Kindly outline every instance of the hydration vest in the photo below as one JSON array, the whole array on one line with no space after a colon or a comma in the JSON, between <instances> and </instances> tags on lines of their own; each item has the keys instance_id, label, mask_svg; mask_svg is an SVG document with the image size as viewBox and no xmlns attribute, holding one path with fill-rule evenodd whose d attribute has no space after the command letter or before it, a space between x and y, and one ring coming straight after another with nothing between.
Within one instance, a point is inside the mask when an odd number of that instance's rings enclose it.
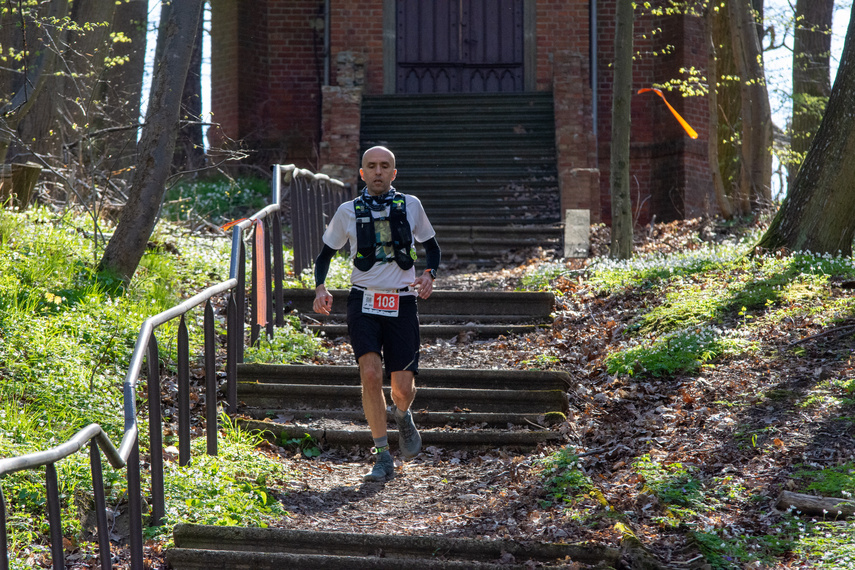
<instances>
[{"instance_id":1,"label":"hydration vest","mask_svg":"<svg viewBox=\"0 0 855 570\"><path fill-rule=\"evenodd\" d=\"M404 194L395 191L392 201L388 218L382 217L376 220L389 220L391 242L381 242L376 234L374 220L371 210L361 196L353 201L356 219L357 252L354 258L354 265L362 271L368 271L376 262L376 251L378 246L391 246L393 250L393 258L401 269L407 270L413 267L416 258L411 229L406 216L406 200Z\"/></svg>"}]
</instances>

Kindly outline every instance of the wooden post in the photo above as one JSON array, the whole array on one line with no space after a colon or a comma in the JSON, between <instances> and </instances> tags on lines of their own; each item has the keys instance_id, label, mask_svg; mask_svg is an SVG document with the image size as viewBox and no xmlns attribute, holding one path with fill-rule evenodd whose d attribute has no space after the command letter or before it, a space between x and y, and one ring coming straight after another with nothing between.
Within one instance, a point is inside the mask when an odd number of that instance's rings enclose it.
<instances>
[{"instance_id":1,"label":"wooden post","mask_svg":"<svg viewBox=\"0 0 855 570\"><path fill-rule=\"evenodd\" d=\"M39 178L42 167L32 162L4 165L0 171L0 202L7 204L11 200L11 204L23 210L29 206L35 185Z\"/></svg>"}]
</instances>

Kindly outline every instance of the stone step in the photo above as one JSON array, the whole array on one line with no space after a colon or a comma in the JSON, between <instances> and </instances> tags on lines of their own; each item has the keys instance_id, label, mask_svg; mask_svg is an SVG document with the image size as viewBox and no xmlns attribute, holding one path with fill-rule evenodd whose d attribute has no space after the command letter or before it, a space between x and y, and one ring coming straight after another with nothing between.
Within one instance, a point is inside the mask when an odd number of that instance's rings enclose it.
<instances>
[{"instance_id":1,"label":"stone step","mask_svg":"<svg viewBox=\"0 0 855 570\"><path fill-rule=\"evenodd\" d=\"M509 425L550 427L567 419L565 414L556 412L540 413L473 412L461 407L461 411L434 412L430 411L417 411L416 418L420 428L442 426L473 426L497 428L505 428ZM363 408L324 410L319 409L251 408L247 407L243 410L244 414L255 420L268 420L283 424L286 419L295 426L304 426L311 427L316 420L360 425L363 430L366 423ZM394 427L394 419L390 410L387 415L388 426Z\"/></svg>"},{"instance_id":2,"label":"stone step","mask_svg":"<svg viewBox=\"0 0 855 570\"><path fill-rule=\"evenodd\" d=\"M432 446L442 448L465 449L486 449L509 448L516 450L531 450L542 444L559 444L566 440L559 432L536 428L520 430L472 428L466 429L429 429L419 425L420 421L417 414L415 420L423 441L423 449ZM366 427L361 429L357 426L344 424L340 429L309 423L282 423L244 418L237 418L236 422L242 429L259 432L271 441L279 443L294 438L301 439L308 435L322 447L333 446L337 447L364 446L371 443L371 431ZM398 431L390 428L387 433L390 444L397 447L398 443Z\"/></svg>"},{"instance_id":3,"label":"stone step","mask_svg":"<svg viewBox=\"0 0 855 570\"><path fill-rule=\"evenodd\" d=\"M557 215L539 216L535 212L532 217L510 216L482 215L472 215L462 218L460 211L455 215L437 215L433 217L438 223L455 223L465 219L465 221L474 226L480 225L485 226L495 226L496 222L500 222L504 221L509 224L530 223L555 224L559 222ZM509 240L506 249L515 249L515 243Z\"/></svg>"},{"instance_id":4,"label":"stone step","mask_svg":"<svg viewBox=\"0 0 855 570\"><path fill-rule=\"evenodd\" d=\"M560 240L556 231L545 232L539 236L531 236L513 240L514 248L507 248L508 239L500 236L488 237L469 237L463 234L459 235L444 235L441 247L444 252L446 248L453 249L465 245L467 249L486 248L491 248L499 246L505 246L505 250L510 249L516 249L534 247L538 246L551 247L557 246Z\"/></svg>"},{"instance_id":5,"label":"stone step","mask_svg":"<svg viewBox=\"0 0 855 570\"><path fill-rule=\"evenodd\" d=\"M468 216L481 218L488 222L493 219L493 223L501 219L513 220L542 219L548 219L557 218L548 206L535 200L523 201L506 201L502 200L488 201L474 201L467 203L451 204L439 199L423 201L423 205L429 219L456 219L464 214Z\"/></svg>"},{"instance_id":6,"label":"stone step","mask_svg":"<svg viewBox=\"0 0 855 570\"><path fill-rule=\"evenodd\" d=\"M422 340L451 339L462 334L469 335L470 340L481 340L503 336L528 334L536 331L545 325L527 324L482 324L478 323L464 324L457 325L437 324L424 324L419 328ZM333 339L347 336L347 325L342 323L306 324L311 331ZM344 315L337 315L343 321ZM487 263L486 259L483 263Z\"/></svg>"},{"instance_id":7,"label":"stone step","mask_svg":"<svg viewBox=\"0 0 855 570\"><path fill-rule=\"evenodd\" d=\"M567 390L575 387L576 383L570 375L563 371L533 370L499 370L448 368L427 368L419 371L418 381L419 387L451 388L464 387L482 390L520 390L524 389L545 390ZM358 366L329 366L249 363L242 363L237 366L238 380L242 382L265 384L296 384L338 386L360 386Z\"/></svg>"},{"instance_id":8,"label":"stone step","mask_svg":"<svg viewBox=\"0 0 855 570\"><path fill-rule=\"evenodd\" d=\"M476 315L487 315L507 317L509 322L514 322L520 315L545 323L551 323L555 299L552 292L468 291L457 291L438 289L427 300L419 300L419 314L427 316L440 314L447 315L455 315L459 318L473 320ZM284 295L285 307L309 315L314 315L312 306L315 294L313 289L285 289ZM349 289L332 289L333 303L333 310L343 312L346 306Z\"/></svg>"},{"instance_id":9,"label":"stone step","mask_svg":"<svg viewBox=\"0 0 855 570\"><path fill-rule=\"evenodd\" d=\"M413 410L453 411L457 406L463 405L476 412L536 413L565 412L567 408L567 397L563 390L506 389L487 392L464 388L445 388L424 386L420 382ZM245 405L256 408L319 409L335 409L341 407L343 402L361 402L362 386L332 385L320 385L238 382L238 397ZM391 389L387 385L384 389L387 401L391 401Z\"/></svg>"},{"instance_id":10,"label":"stone step","mask_svg":"<svg viewBox=\"0 0 855 570\"><path fill-rule=\"evenodd\" d=\"M470 448L511 446L529 448L544 442L559 442L562 438L561 434L549 430L548 426L564 420L568 405L567 391L576 384L568 373L560 371L456 369L425 369L419 373L417 395L412 409L425 446L430 445ZM255 363L238 365L238 395L247 419L241 419L244 429L259 430L275 441L309 434L324 445L358 445L370 440L370 434L361 409L361 388L357 366L272 365ZM389 415L390 440L397 444L397 434L393 418ZM383 388L387 401L391 401L390 387ZM484 429L488 426L505 429ZM508 426L520 426L512 431Z\"/></svg>"},{"instance_id":11,"label":"stone step","mask_svg":"<svg viewBox=\"0 0 855 570\"><path fill-rule=\"evenodd\" d=\"M452 196L462 192L477 194L488 194L494 192L500 192L506 188L510 187L514 188L519 187L541 196L545 193L557 197L557 179L555 174L539 175L521 175L510 180L507 174L499 174L489 171L467 176L465 186L459 185L461 177L457 173L434 169L421 169L421 172L402 174L396 178L395 185L402 192L415 194L419 197L432 194ZM417 192L408 186L413 183L417 184Z\"/></svg>"},{"instance_id":12,"label":"stone step","mask_svg":"<svg viewBox=\"0 0 855 570\"><path fill-rule=\"evenodd\" d=\"M583 545L512 541L508 540L452 538L437 536L390 535L269 528L248 528L179 524L174 529L174 547L166 552L166 562L175 570L207 570L215 568L226 570L279 570L289 568L312 570L401 570L522 570L534 567L545 568L566 568L570 565L590 565L601 564L607 567L617 567L621 552L615 548L587 544Z\"/></svg>"}]
</instances>

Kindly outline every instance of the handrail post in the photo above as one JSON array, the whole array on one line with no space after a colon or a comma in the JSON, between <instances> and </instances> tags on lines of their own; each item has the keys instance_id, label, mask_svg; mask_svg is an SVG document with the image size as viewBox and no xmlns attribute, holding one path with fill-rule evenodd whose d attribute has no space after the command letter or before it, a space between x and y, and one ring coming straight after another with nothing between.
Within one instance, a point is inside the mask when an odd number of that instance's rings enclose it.
<instances>
[{"instance_id":1,"label":"handrail post","mask_svg":"<svg viewBox=\"0 0 855 570\"><path fill-rule=\"evenodd\" d=\"M216 347L213 309L209 298L204 307L204 353L206 390L205 388L207 455L216 456L218 452L217 390L215 367L215 355Z\"/></svg>"},{"instance_id":2,"label":"handrail post","mask_svg":"<svg viewBox=\"0 0 855 570\"><path fill-rule=\"evenodd\" d=\"M0 570L9 570L8 547L8 537L6 528L7 516L7 506L2 489L0 487L0 526L0 555Z\"/></svg>"},{"instance_id":3,"label":"handrail post","mask_svg":"<svg viewBox=\"0 0 855 570\"><path fill-rule=\"evenodd\" d=\"M179 462L180 467L189 465L191 452L190 437L190 401L189 394L190 390L189 375L189 344L188 331L185 320L185 316L181 314L177 335L177 359L178 377L177 381L178 395L177 407L178 411Z\"/></svg>"},{"instance_id":4,"label":"handrail post","mask_svg":"<svg viewBox=\"0 0 855 570\"><path fill-rule=\"evenodd\" d=\"M273 251L273 292L276 313L275 320L275 324L280 327L284 326L284 294L283 290L284 272L284 259L282 237L281 212L276 212L272 221L272 235L271 235Z\"/></svg>"},{"instance_id":5,"label":"handrail post","mask_svg":"<svg viewBox=\"0 0 855 570\"><path fill-rule=\"evenodd\" d=\"M259 295L259 276L258 271L264 265L259 265L260 261L257 254L257 250L254 246L252 250L250 284L251 288L250 295L250 346L256 346L259 338L259 327L258 323L259 313L258 301ZM255 234L260 231L258 223L253 228L252 240L255 245Z\"/></svg>"},{"instance_id":6,"label":"handrail post","mask_svg":"<svg viewBox=\"0 0 855 570\"><path fill-rule=\"evenodd\" d=\"M289 179L290 213L290 217L293 247L293 259L292 264L295 277L299 279L303 267L302 260L302 252L301 245L304 234L304 230L299 213L305 210L303 191L297 179L296 173L292 172Z\"/></svg>"},{"instance_id":7,"label":"handrail post","mask_svg":"<svg viewBox=\"0 0 855 570\"><path fill-rule=\"evenodd\" d=\"M50 463L46 465L46 485L48 517L50 528L52 563L54 570L64 570L64 553L62 535L62 526L59 490L56 467L54 463Z\"/></svg>"},{"instance_id":8,"label":"handrail post","mask_svg":"<svg viewBox=\"0 0 855 570\"><path fill-rule=\"evenodd\" d=\"M265 308L266 332L268 339L272 338L274 333L273 310L273 304L274 298L272 288L272 255L271 250L272 244L271 235L271 221L269 216L264 219L263 223L265 228L264 235L264 270L265 278L264 282L265 292Z\"/></svg>"},{"instance_id":9,"label":"handrail post","mask_svg":"<svg viewBox=\"0 0 855 570\"><path fill-rule=\"evenodd\" d=\"M110 570L112 566L109 531L106 513L106 504L104 490L102 465L97 441L93 439L90 442L90 465L92 477L93 490L97 532L102 570Z\"/></svg>"},{"instance_id":10,"label":"handrail post","mask_svg":"<svg viewBox=\"0 0 855 570\"><path fill-rule=\"evenodd\" d=\"M139 436L134 441L127 463L128 477L128 503L130 556L132 570L144 570L144 561L142 519L141 488L139 444Z\"/></svg>"},{"instance_id":11,"label":"handrail post","mask_svg":"<svg viewBox=\"0 0 855 570\"><path fill-rule=\"evenodd\" d=\"M246 249L242 239L240 243L239 265L237 273L238 282L236 290L237 294L235 299L237 311L236 327L236 344L237 350L235 362L242 363L244 358L245 328L244 316L246 304Z\"/></svg>"},{"instance_id":12,"label":"handrail post","mask_svg":"<svg viewBox=\"0 0 855 570\"><path fill-rule=\"evenodd\" d=\"M237 403L237 383L236 374L238 358L238 314L237 305L235 299L235 290L233 290L228 299L227 306L227 354L226 367L227 395L227 411L230 415L236 413ZM240 288L239 284L236 288Z\"/></svg>"},{"instance_id":13,"label":"handrail post","mask_svg":"<svg viewBox=\"0 0 855 570\"><path fill-rule=\"evenodd\" d=\"M165 517L165 503L163 453L162 420L159 363L159 352L156 336L152 330L148 343L147 360L148 376L147 380L149 423L150 450L152 509L152 525L161 526Z\"/></svg>"}]
</instances>

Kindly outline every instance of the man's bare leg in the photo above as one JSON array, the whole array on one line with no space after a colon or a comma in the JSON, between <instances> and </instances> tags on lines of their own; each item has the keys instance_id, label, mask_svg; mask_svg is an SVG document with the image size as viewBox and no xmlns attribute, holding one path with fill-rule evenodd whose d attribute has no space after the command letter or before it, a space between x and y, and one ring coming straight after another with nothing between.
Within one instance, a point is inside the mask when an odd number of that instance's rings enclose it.
<instances>
[{"instance_id":1,"label":"man's bare leg","mask_svg":"<svg viewBox=\"0 0 855 570\"><path fill-rule=\"evenodd\" d=\"M394 474L394 463L389 451L386 426L387 420L386 403L382 385L383 375L380 354L371 352L362 355L358 360L362 390L362 397L364 412L370 427L375 444L371 452L375 454L375 464L370 472L362 478L367 482L385 482Z\"/></svg>"},{"instance_id":2,"label":"man's bare leg","mask_svg":"<svg viewBox=\"0 0 855 570\"><path fill-rule=\"evenodd\" d=\"M415 426L410 408L416 393L413 371L398 371L392 373L392 386L391 395L396 408L395 417L399 435L399 446L404 457L409 458L415 457L421 449L421 437Z\"/></svg>"},{"instance_id":3,"label":"man's bare leg","mask_svg":"<svg viewBox=\"0 0 855 570\"><path fill-rule=\"evenodd\" d=\"M361 356L358 361L362 390L362 401L365 415L372 433L372 437L376 439L387 435L387 421L386 402L383 390L383 372L382 363L379 353L371 352Z\"/></svg>"},{"instance_id":4,"label":"man's bare leg","mask_svg":"<svg viewBox=\"0 0 855 570\"><path fill-rule=\"evenodd\" d=\"M405 413L410 407L414 399L416 391L415 385L414 374L412 371L397 371L391 373L391 397L397 409Z\"/></svg>"}]
</instances>

